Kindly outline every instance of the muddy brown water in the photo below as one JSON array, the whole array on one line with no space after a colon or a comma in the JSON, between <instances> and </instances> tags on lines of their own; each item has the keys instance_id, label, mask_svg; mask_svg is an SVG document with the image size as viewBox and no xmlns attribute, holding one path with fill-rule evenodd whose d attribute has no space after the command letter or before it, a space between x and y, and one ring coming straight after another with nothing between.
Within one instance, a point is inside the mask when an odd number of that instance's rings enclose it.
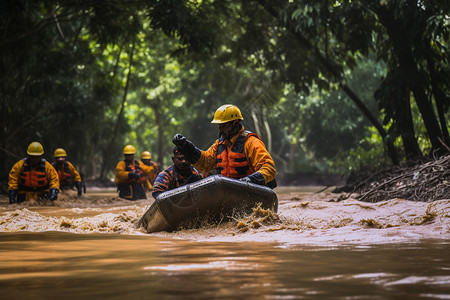
<instances>
[{"instance_id":1,"label":"muddy brown water","mask_svg":"<svg viewBox=\"0 0 450 300\"><path fill-rule=\"evenodd\" d=\"M276 189L280 202L277 221L253 214L235 222L207 225L202 228L148 234L133 226L151 204L150 200L131 202L119 199L114 190L90 190L81 200L71 193L63 194L55 204L38 202L9 206L6 198L0 198L0 299L264 299L450 299L450 200L442 200L429 203L394 199L378 203L362 203L353 199L338 201L339 195L324 192L315 194L320 188L281 188Z\"/></svg>"}]
</instances>

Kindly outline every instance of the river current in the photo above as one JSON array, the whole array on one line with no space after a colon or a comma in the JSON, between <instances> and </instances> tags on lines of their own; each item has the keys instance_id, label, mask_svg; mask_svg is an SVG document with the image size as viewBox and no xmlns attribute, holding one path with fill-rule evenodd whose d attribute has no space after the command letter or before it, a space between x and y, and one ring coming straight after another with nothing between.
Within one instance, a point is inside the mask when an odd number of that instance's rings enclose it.
<instances>
[{"instance_id":1,"label":"river current","mask_svg":"<svg viewBox=\"0 0 450 300\"><path fill-rule=\"evenodd\" d=\"M276 191L280 202L278 214L255 210L253 214L234 221L217 225L207 224L201 228L149 234L134 226L151 204L151 199L131 202L117 198L116 191L88 188L88 193L79 200L72 191L61 194L56 203L36 202L10 206L6 197L0 197L0 299L276 299L450 299L450 199L431 202L414 202L401 199L393 199L376 203L361 202L343 195L324 192L314 194L314 189L279 187Z\"/></svg>"}]
</instances>

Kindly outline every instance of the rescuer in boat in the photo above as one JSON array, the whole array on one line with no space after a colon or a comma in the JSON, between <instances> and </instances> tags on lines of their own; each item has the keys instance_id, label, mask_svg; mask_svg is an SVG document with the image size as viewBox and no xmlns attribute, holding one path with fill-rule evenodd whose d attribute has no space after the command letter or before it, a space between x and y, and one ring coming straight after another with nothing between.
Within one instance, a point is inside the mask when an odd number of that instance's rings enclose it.
<instances>
[{"instance_id":1,"label":"rescuer in boat","mask_svg":"<svg viewBox=\"0 0 450 300\"><path fill-rule=\"evenodd\" d=\"M119 197L130 200L147 199L144 187L147 177L150 178L153 176L153 167L147 166L141 162L133 159L136 151L133 145L128 145L124 147L123 153L124 155L124 160L119 162L116 167L115 175L115 179L119 192Z\"/></svg>"},{"instance_id":2,"label":"rescuer in boat","mask_svg":"<svg viewBox=\"0 0 450 300\"><path fill-rule=\"evenodd\" d=\"M66 151L62 148L57 148L54 152L54 157L56 162L51 163L56 170L58 174L60 185L60 190L65 190L70 189L74 184L77 189L78 196L82 196L82 181L81 177L79 173L75 168L72 163L66 160L67 155Z\"/></svg>"},{"instance_id":3,"label":"rescuer in boat","mask_svg":"<svg viewBox=\"0 0 450 300\"><path fill-rule=\"evenodd\" d=\"M42 145L38 142L31 142L27 149L27 157L17 162L12 168L9 174L8 188L9 192L9 204L20 203L26 200L35 199L42 199L47 198L52 201L57 200L58 190L60 185L58 175L56 171L52 165L42 157L44 150Z\"/></svg>"},{"instance_id":4,"label":"rescuer in boat","mask_svg":"<svg viewBox=\"0 0 450 300\"><path fill-rule=\"evenodd\" d=\"M171 166L159 173L155 181L153 188L152 196L156 199L158 195L166 191L177 188L184 185L197 181L203 178L201 174L197 171L180 151L178 147L173 148L173 155L172 159L173 163Z\"/></svg>"},{"instance_id":5,"label":"rescuer in boat","mask_svg":"<svg viewBox=\"0 0 450 300\"><path fill-rule=\"evenodd\" d=\"M149 166L153 167L153 174L152 178L148 178L152 186L159 172L159 168L157 163L153 161L152 162L152 157L150 152L148 151L143 151L141 154L141 162L146 165ZM152 188L148 189L151 190L151 189Z\"/></svg>"},{"instance_id":6,"label":"rescuer in boat","mask_svg":"<svg viewBox=\"0 0 450 300\"><path fill-rule=\"evenodd\" d=\"M229 177L238 179L242 181L268 186L273 189L277 186L275 179L276 173L275 164L260 137L255 133L245 130L243 125L240 123L243 119L240 109L236 105L226 104L218 108L211 123L218 124L220 137L208 150L204 151L199 149L190 141L180 134L176 134L172 141L195 167L202 172L207 173L212 171L216 174L220 174Z\"/></svg>"}]
</instances>

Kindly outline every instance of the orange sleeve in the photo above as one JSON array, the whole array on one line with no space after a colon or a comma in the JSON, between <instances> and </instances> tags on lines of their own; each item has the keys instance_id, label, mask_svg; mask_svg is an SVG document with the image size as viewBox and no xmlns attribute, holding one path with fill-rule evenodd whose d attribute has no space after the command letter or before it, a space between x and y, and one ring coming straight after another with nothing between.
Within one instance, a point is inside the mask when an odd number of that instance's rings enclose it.
<instances>
[{"instance_id":1,"label":"orange sleeve","mask_svg":"<svg viewBox=\"0 0 450 300\"><path fill-rule=\"evenodd\" d=\"M24 161L22 160L21 160L14 164L14 165L10 171L9 175L8 186L8 190L18 189L19 183L19 179L20 175L23 165Z\"/></svg>"},{"instance_id":2,"label":"orange sleeve","mask_svg":"<svg viewBox=\"0 0 450 300\"><path fill-rule=\"evenodd\" d=\"M267 150L264 144L261 140L251 135L245 143L244 148L245 154L252 169L256 172L260 172L264 178L266 183L270 182L275 178L276 174L275 164L271 156Z\"/></svg>"},{"instance_id":3,"label":"orange sleeve","mask_svg":"<svg viewBox=\"0 0 450 300\"><path fill-rule=\"evenodd\" d=\"M75 168L72 163L68 162L70 172L72 176L74 181L77 182L81 182L81 177L79 173Z\"/></svg>"},{"instance_id":4,"label":"orange sleeve","mask_svg":"<svg viewBox=\"0 0 450 300\"><path fill-rule=\"evenodd\" d=\"M153 166L148 166L143 163L143 162L140 161L138 162L140 167L143 171L145 175L149 178L152 178L154 173L154 169Z\"/></svg>"},{"instance_id":5,"label":"orange sleeve","mask_svg":"<svg viewBox=\"0 0 450 300\"><path fill-rule=\"evenodd\" d=\"M47 179L49 183L49 188L54 188L59 189L60 185L59 178L58 174L55 168L47 161L45 163L45 171Z\"/></svg>"},{"instance_id":6,"label":"orange sleeve","mask_svg":"<svg viewBox=\"0 0 450 300\"><path fill-rule=\"evenodd\" d=\"M217 152L218 144L219 140L216 140L214 144L207 150L205 151L201 150L201 155L199 159L193 166L200 171L204 173L206 173L214 170L216 163Z\"/></svg>"},{"instance_id":7,"label":"orange sleeve","mask_svg":"<svg viewBox=\"0 0 450 300\"><path fill-rule=\"evenodd\" d=\"M128 175L129 171L125 171L126 166L124 161L119 161L119 162L116 167L115 174L115 182L118 183L123 183L127 182L129 178Z\"/></svg>"}]
</instances>

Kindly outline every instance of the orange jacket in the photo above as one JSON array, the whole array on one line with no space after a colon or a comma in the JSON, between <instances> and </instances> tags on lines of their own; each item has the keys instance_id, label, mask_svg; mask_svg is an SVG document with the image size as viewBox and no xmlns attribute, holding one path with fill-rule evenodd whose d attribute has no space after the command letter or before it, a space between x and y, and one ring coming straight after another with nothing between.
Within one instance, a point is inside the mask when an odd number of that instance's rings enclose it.
<instances>
[{"instance_id":1,"label":"orange jacket","mask_svg":"<svg viewBox=\"0 0 450 300\"><path fill-rule=\"evenodd\" d=\"M74 182L81 182L81 177L77 170L75 168L71 162L65 161L64 164L59 164L55 162L51 163L56 170L58 174L61 186L62 185L66 185L71 183L69 182L73 179Z\"/></svg>"},{"instance_id":2,"label":"orange jacket","mask_svg":"<svg viewBox=\"0 0 450 300\"><path fill-rule=\"evenodd\" d=\"M252 172L249 173L259 172L264 178L266 183L272 181L276 175L276 171L274 162L271 156L268 152L263 142L257 136L251 135L246 138L244 145L243 153ZM231 154L231 150L235 144L239 136L244 135L244 127L242 127L241 131L229 140L220 141L219 139L206 151L201 150L201 155L198 161L193 165L199 170L205 173L213 171L217 167L218 163L217 159L219 154L218 149L219 142L223 144L228 157L235 155ZM231 170L235 166L230 166L228 162L228 170ZM239 175L234 178L240 178L247 175ZM220 155L224 157L224 154Z\"/></svg>"},{"instance_id":3,"label":"orange jacket","mask_svg":"<svg viewBox=\"0 0 450 300\"><path fill-rule=\"evenodd\" d=\"M130 183L134 180L130 180L129 176L127 175L131 172L136 172L136 163L139 169L149 178L152 178L154 172L153 167L149 166L147 166L140 161L133 161L133 163L127 165L125 161L121 161L117 164L115 174L115 180L116 184Z\"/></svg>"},{"instance_id":4,"label":"orange jacket","mask_svg":"<svg viewBox=\"0 0 450 300\"><path fill-rule=\"evenodd\" d=\"M26 158L17 162L12 168L9 174L8 190L14 190L12 189L20 190L19 186L26 189L30 189L37 188L35 189L44 188L44 184L47 188L54 188L59 189L59 180L58 175L56 171L51 164L44 159L42 159L38 167L34 168L30 166L30 170L24 170L24 163L28 161ZM38 176L44 176L45 184L39 183ZM42 168L42 165L44 170L38 170ZM25 164L25 168L27 165ZM42 173L42 175L38 174Z\"/></svg>"}]
</instances>

